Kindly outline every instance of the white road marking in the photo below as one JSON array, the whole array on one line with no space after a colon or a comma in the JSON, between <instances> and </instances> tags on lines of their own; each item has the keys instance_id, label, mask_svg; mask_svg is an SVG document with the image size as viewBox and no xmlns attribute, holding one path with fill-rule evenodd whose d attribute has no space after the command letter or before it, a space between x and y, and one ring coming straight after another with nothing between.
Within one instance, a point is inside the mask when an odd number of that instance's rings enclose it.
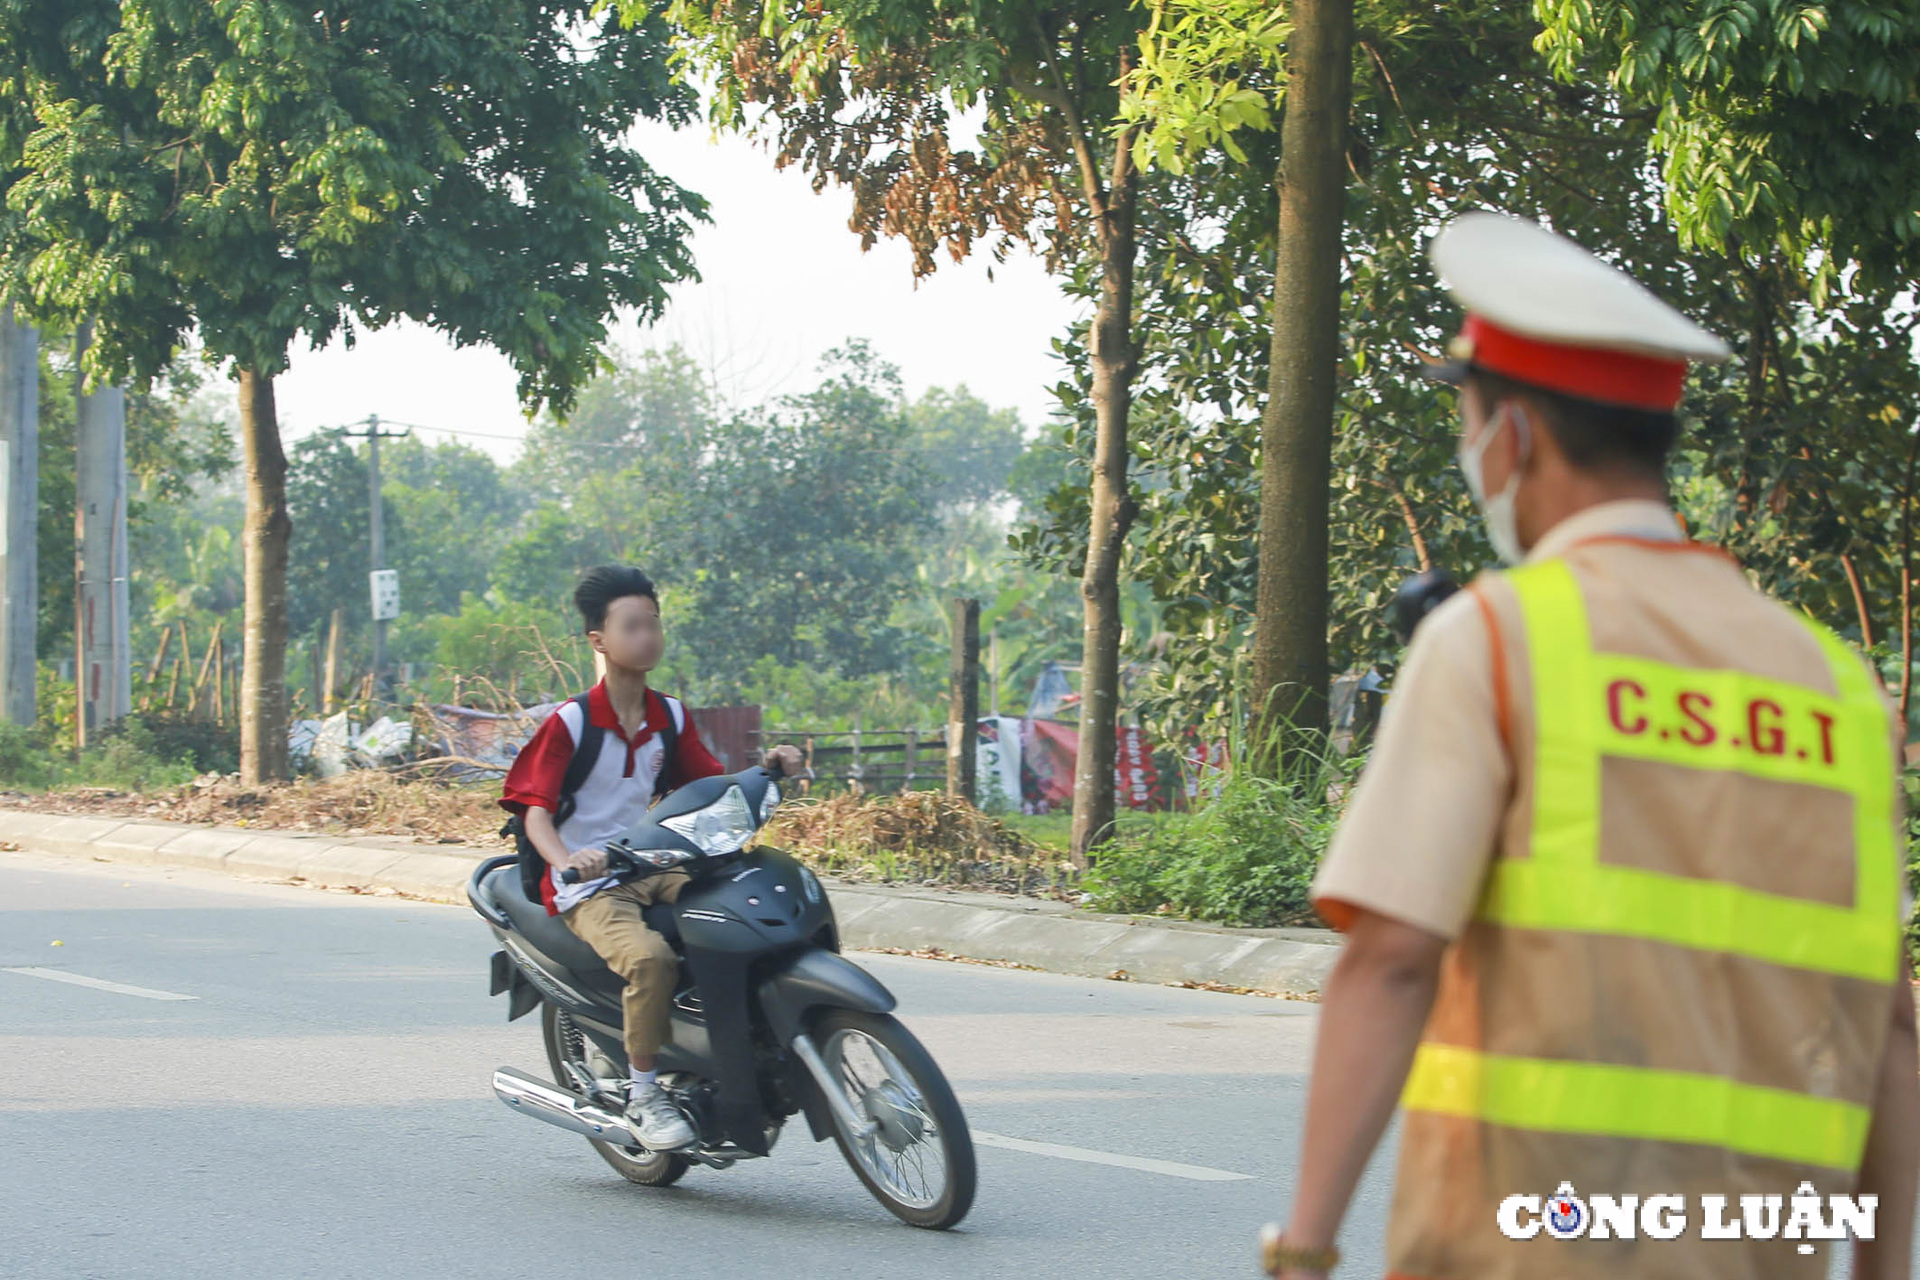
<instances>
[{"instance_id":1,"label":"white road marking","mask_svg":"<svg viewBox=\"0 0 1920 1280\"><path fill-rule=\"evenodd\" d=\"M25 976L62 982L131 996L164 1001L195 1001L200 997L118 983L54 969L35 966L7 967L4 971Z\"/></svg>"},{"instance_id":2,"label":"white road marking","mask_svg":"<svg viewBox=\"0 0 1920 1280\"><path fill-rule=\"evenodd\" d=\"M1203 1182L1251 1180L1251 1175L1168 1161L1105 1152L1051 1143L1040 1142L974 1130L971 1136L977 1145L1007 1149L1075 1161L1132 1169Z\"/></svg>"}]
</instances>

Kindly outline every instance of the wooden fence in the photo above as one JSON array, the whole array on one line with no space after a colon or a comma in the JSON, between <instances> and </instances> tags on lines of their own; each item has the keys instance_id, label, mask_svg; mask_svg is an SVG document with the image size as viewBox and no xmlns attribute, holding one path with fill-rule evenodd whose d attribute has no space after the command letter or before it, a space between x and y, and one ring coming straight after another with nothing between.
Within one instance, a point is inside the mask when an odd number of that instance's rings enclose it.
<instances>
[{"instance_id":1,"label":"wooden fence","mask_svg":"<svg viewBox=\"0 0 1920 1280\"><path fill-rule=\"evenodd\" d=\"M860 794L888 794L911 790L942 790L946 787L947 731L944 725L934 729L869 730L857 728L845 731L796 728L761 728L753 735L756 749L786 743L800 747L815 776L811 791L850 791Z\"/></svg>"}]
</instances>

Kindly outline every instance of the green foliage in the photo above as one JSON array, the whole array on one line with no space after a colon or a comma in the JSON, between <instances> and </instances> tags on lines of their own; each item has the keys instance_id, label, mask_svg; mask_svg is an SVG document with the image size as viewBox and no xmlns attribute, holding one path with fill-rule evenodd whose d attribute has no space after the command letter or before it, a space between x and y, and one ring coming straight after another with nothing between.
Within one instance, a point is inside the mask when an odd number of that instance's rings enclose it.
<instances>
[{"instance_id":1,"label":"green foliage","mask_svg":"<svg viewBox=\"0 0 1920 1280\"><path fill-rule=\"evenodd\" d=\"M200 725L150 724L135 715L108 728L78 754L54 745L45 727L27 728L0 722L0 787L34 791L71 787L103 787L140 792L160 791L184 785L202 771L230 769L237 763L238 737Z\"/></svg>"},{"instance_id":2,"label":"green foliage","mask_svg":"<svg viewBox=\"0 0 1920 1280\"><path fill-rule=\"evenodd\" d=\"M53 780L54 764L40 735L32 728L0 720L0 787L32 791L44 790Z\"/></svg>"},{"instance_id":3,"label":"green foliage","mask_svg":"<svg viewBox=\"0 0 1920 1280\"><path fill-rule=\"evenodd\" d=\"M518 703L530 705L573 695L594 682L594 657L579 629L577 617L569 618L555 602L526 602L467 594L456 613L404 618L394 631L395 647L422 654L436 668L422 690L429 699L485 706Z\"/></svg>"},{"instance_id":4,"label":"green foliage","mask_svg":"<svg viewBox=\"0 0 1920 1280\"><path fill-rule=\"evenodd\" d=\"M899 637L883 624L912 579L911 552L931 528L928 475L913 455L911 430L899 408L898 374L859 342L828 355L815 390L785 398L764 414L739 415L719 426L697 475L673 495L683 510L672 514L684 551L662 563L662 578L676 590L676 643L707 655L771 656L782 664L803 664L851 675L888 670L900 662ZM729 672L709 667L709 679L723 688Z\"/></svg>"},{"instance_id":5,"label":"green foliage","mask_svg":"<svg viewBox=\"0 0 1920 1280\"><path fill-rule=\"evenodd\" d=\"M289 630L296 634L312 633L326 624L334 607L344 607L355 624L363 623L370 611L367 573L370 569L369 492L366 464L338 427L314 433L296 443L288 453L287 500L293 526L287 575Z\"/></svg>"},{"instance_id":6,"label":"green foliage","mask_svg":"<svg viewBox=\"0 0 1920 1280\"><path fill-rule=\"evenodd\" d=\"M962 385L950 390L933 386L905 408L913 448L930 476L932 500L948 507L984 503L1007 495L1012 472L1026 450L1025 432L1014 409L994 410Z\"/></svg>"},{"instance_id":7,"label":"green foliage","mask_svg":"<svg viewBox=\"0 0 1920 1280\"><path fill-rule=\"evenodd\" d=\"M1275 780L1243 764L1218 780L1218 793L1196 813L1128 831L1098 853L1084 884L1096 909L1134 914L1161 914L1239 926L1270 927L1311 923L1313 916L1307 892L1338 821L1346 792L1362 761L1305 752L1289 774Z\"/></svg>"},{"instance_id":8,"label":"green foliage","mask_svg":"<svg viewBox=\"0 0 1920 1280\"><path fill-rule=\"evenodd\" d=\"M130 716L97 735L69 766L60 769L60 785L103 786L141 792L162 790L183 785L199 773L198 762L191 753L181 754L178 741L168 742L147 726L139 716ZM237 740L233 745L232 757L237 764Z\"/></svg>"},{"instance_id":9,"label":"green foliage","mask_svg":"<svg viewBox=\"0 0 1920 1280\"><path fill-rule=\"evenodd\" d=\"M1909 548L1906 426L1920 413L1920 373L1911 357L1916 316L1909 299L1861 280L1848 291L1823 293L1809 268L1762 246L1739 253L1684 249L1664 211L1665 186L1644 160L1656 122L1589 86L1557 85L1530 45L1537 28L1512 9L1469 4L1425 15L1376 7L1360 11L1345 253L1342 362L1331 503L1332 651L1336 670L1377 666L1389 675L1399 652L1383 610L1401 580L1428 559L1464 577L1491 558L1455 465L1453 398L1425 381L1418 352L1439 352L1459 318L1424 260L1426 235L1461 209L1489 206L1544 220L1622 266L1735 345L1733 364L1696 373L1681 415L1688 425L1675 471L1679 504L1694 529L1734 550L1765 588L1856 637L1899 635L1898 590ZM1143 710L1162 729L1223 722L1241 689L1252 620L1258 518L1259 432L1270 336L1273 132L1241 131L1250 163L1198 149L1180 173L1156 172L1157 196L1143 205L1139 330L1145 337L1134 411L1136 525L1127 570L1153 587L1166 643ZM1079 548L1085 499L1064 484L1024 523L1015 540L1033 563L1065 568ZM1084 449L1088 386L1084 329L1065 338L1065 451ZM1860 579L1869 620L1862 628L1848 572ZM1092 260L1084 257L1074 287L1093 287Z\"/></svg>"},{"instance_id":10,"label":"green foliage","mask_svg":"<svg viewBox=\"0 0 1920 1280\"><path fill-rule=\"evenodd\" d=\"M1134 141L1135 160L1143 168L1159 167L1180 175L1196 157L1218 145L1234 162L1245 163L1250 157L1234 134L1241 129L1268 130L1280 96L1261 87L1272 84L1292 28L1285 9L1262 0L1152 0L1152 19L1139 38L1139 58L1126 80L1120 104L1121 120L1142 126Z\"/></svg>"},{"instance_id":11,"label":"green foliage","mask_svg":"<svg viewBox=\"0 0 1920 1280\"><path fill-rule=\"evenodd\" d=\"M1534 0L1543 29L1539 42L1557 74L1570 81L1603 81L1625 104L1658 112L1650 144L1662 164L1664 199L1681 240L1689 246L1764 254L1776 249L1794 261L1816 253L1821 286L1836 282L1847 263L1857 262L1886 284L1910 281L1920 247L1920 3L1853 0L1814 4L1793 0L1735 0L1706 4L1678 0Z\"/></svg>"},{"instance_id":12,"label":"green foliage","mask_svg":"<svg viewBox=\"0 0 1920 1280\"><path fill-rule=\"evenodd\" d=\"M692 95L669 80L661 23L624 28L588 0L553 5L525 0L391 0L318 7L279 0L210 4L192 0L28 0L0 14L0 87L16 110L0 144L10 174L4 242L9 285L37 319L94 317L97 329L86 359L90 373L118 381L157 373L191 328L210 356L269 376L283 369L294 337L316 343L405 316L446 331L457 343L490 342L516 366L523 400L565 402L597 366L607 318L617 307L657 314L668 283L692 272L683 239L702 202L654 172L624 141L636 116L684 120Z\"/></svg>"}]
</instances>

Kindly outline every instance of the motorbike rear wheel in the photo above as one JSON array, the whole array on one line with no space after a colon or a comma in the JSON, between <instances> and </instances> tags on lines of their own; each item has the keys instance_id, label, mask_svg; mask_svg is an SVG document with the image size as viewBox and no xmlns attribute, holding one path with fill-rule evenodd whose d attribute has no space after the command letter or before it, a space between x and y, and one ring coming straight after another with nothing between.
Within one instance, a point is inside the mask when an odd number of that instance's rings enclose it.
<instances>
[{"instance_id":1,"label":"motorbike rear wheel","mask_svg":"<svg viewBox=\"0 0 1920 1280\"><path fill-rule=\"evenodd\" d=\"M868 1191L897 1217L917 1227L944 1231L962 1221L972 1205L977 1181L974 1149L962 1109L937 1063L905 1026L892 1016L832 1009L818 1019L810 1034L831 1075L840 1083L854 1111L874 1125L874 1131L861 1138L848 1133L834 1111L833 1136L845 1159Z\"/></svg>"},{"instance_id":2,"label":"motorbike rear wheel","mask_svg":"<svg viewBox=\"0 0 1920 1280\"><path fill-rule=\"evenodd\" d=\"M589 1142L608 1164L630 1182L647 1186L668 1186L679 1180L688 1170L690 1163L684 1156L669 1152L653 1152L641 1147L630 1148L589 1138ZM570 1061L592 1073L588 1062L585 1037L564 1013L547 1000L542 1006L542 1028L554 1082L561 1088L572 1091L576 1088L562 1061Z\"/></svg>"}]
</instances>

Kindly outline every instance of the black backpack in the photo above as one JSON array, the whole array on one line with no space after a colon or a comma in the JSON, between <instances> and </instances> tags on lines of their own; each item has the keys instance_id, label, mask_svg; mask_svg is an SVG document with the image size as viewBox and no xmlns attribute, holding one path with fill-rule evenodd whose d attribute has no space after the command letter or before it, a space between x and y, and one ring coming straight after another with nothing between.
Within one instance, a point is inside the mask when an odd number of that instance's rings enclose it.
<instances>
[{"instance_id":1,"label":"black backpack","mask_svg":"<svg viewBox=\"0 0 1920 1280\"><path fill-rule=\"evenodd\" d=\"M600 753L606 733L605 729L592 723L588 705L590 694L582 693L570 700L581 709L582 734L564 772L554 817L556 830L570 818L575 808L575 794L590 774ZM549 871L549 865L525 834L523 815L516 813L508 818L499 834L514 838L523 893L531 902L542 902L541 886ZM663 695L659 695L667 705L668 716L660 735L664 755L653 799L657 802L668 790L666 782L674 763L678 727L671 703Z\"/></svg>"}]
</instances>

